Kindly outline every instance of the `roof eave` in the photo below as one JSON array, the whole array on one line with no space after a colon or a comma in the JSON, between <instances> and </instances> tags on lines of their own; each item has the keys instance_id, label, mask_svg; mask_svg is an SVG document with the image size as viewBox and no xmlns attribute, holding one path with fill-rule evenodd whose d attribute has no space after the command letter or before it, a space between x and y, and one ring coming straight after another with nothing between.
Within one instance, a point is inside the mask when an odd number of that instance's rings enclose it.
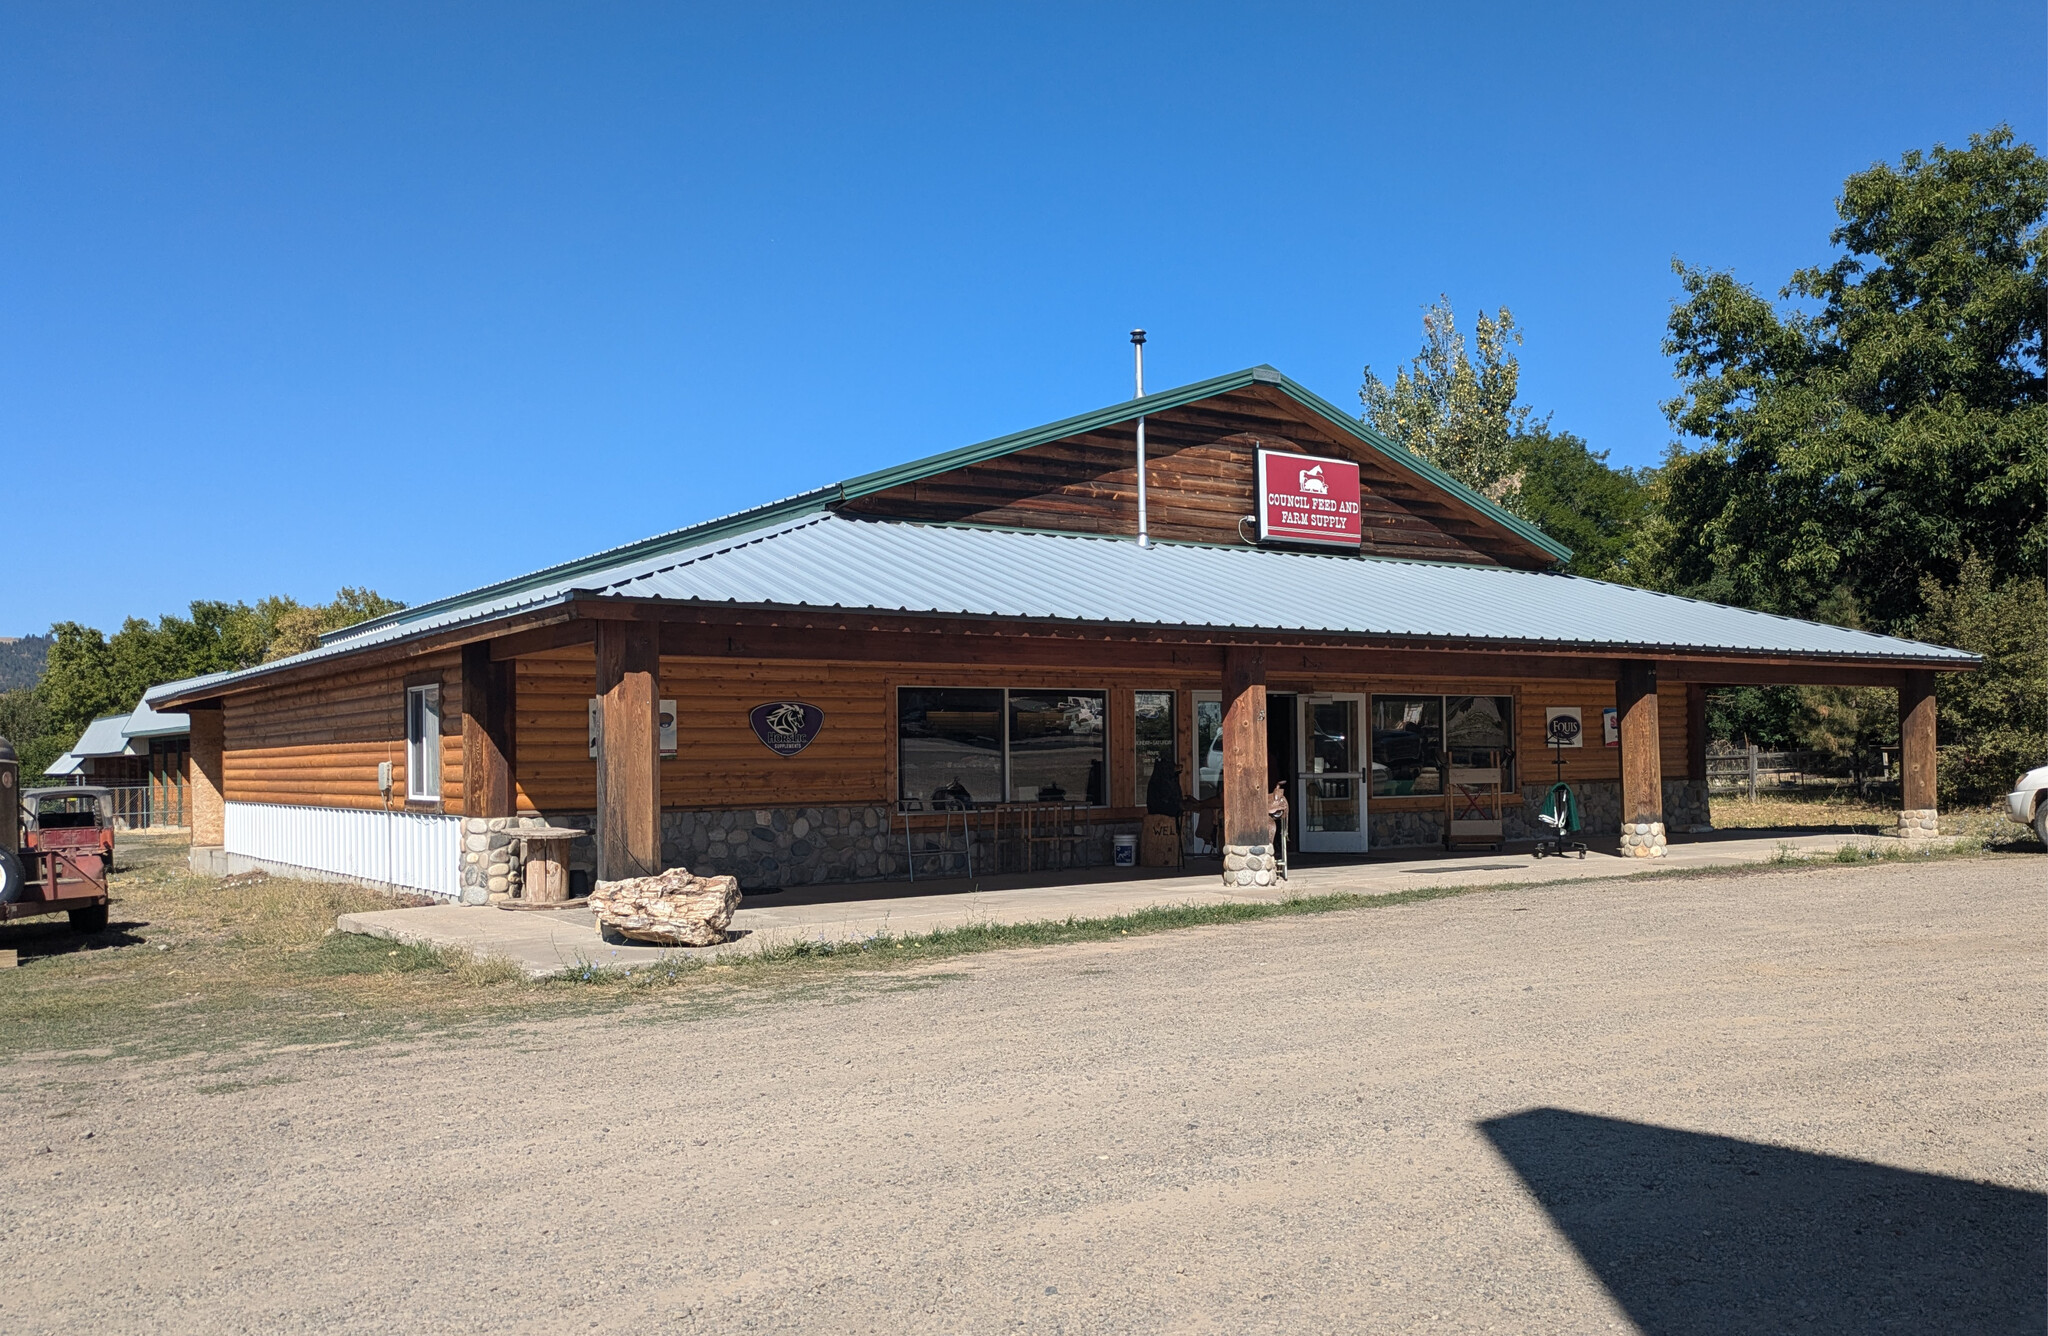
<instances>
[{"instance_id":1,"label":"roof eave","mask_svg":"<svg viewBox=\"0 0 2048 1336\"><path fill-rule=\"evenodd\" d=\"M579 559L361 622L320 636L323 648L485 600L493 601L597 571L753 530L799 515L821 511L842 492L839 484L833 484L697 525L616 547Z\"/></svg>"},{"instance_id":2,"label":"roof eave","mask_svg":"<svg viewBox=\"0 0 2048 1336\"><path fill-rule=\"evenodd\" d=\"M660 606L715 608L737 612L901 617L906 619L983 621L993 626L1122 632L1170 631L1178 635L1229 637L1298 638L1349 641L1360 647L1441 648L1447 652L1490 651L1611 656L1673 660L1779 660L1889 668L1926 668L1944 671L1970 671L1982 665L1981 656L1956 651L1949 655L1915 655L1594 640L1574 641L1243 625L1139 622L1044 617L1022 618L1007 614L816 604L748 603L730 600L686 599L580 591L579 598Z\"/></svg>"},{"instance_id":3,"label":"roof eave","mask_svg":"<svg viewBox=\"0 0 2048 1336\"><path fill-rule=\"evenodd\" d=\"M245 669L162 684L146 690L142 702L157 710L176 709L257 685L277 675L322 663L347 663L359 652L391 649L430 640L454 645L482 638L479 633L496 623L524 618L595 595L595 590L571 589L548 598L394 636L357 647L324 645L297 655Z\"/></svg>"}]
</instances>

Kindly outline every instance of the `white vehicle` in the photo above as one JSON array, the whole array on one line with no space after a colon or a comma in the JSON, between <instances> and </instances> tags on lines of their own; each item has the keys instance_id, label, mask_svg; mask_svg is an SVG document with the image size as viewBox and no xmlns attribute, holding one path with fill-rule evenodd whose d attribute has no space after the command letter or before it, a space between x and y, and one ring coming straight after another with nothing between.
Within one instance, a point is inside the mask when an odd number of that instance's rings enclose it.
<instances>
[{"instance_id":1,"label":"white vehicle","mask_svg":"<svg viewBox=\"0 0 2048 1336\"><path fill-rule=\"evenodd\" d=\"M2048 849L2048 764L2029 772L2020 779L2008 797L2009 812L2013 820L2023 825L2031 825L2043 844Z\"/></svg>"}]
</instances>

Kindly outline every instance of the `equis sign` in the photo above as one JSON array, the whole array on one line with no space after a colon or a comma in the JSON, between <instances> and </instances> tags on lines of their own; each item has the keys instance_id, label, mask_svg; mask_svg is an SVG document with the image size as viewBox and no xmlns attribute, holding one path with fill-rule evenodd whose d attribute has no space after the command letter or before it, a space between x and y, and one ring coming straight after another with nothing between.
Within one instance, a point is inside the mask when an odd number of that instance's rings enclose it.
<instances>
[{"instance_id":1,"label":"equis sign","mask_svg":"<svg viewBox=\"0 0 2048 1336\"><path fill-rule=\"evenodd\" d=\"M1260 541L1358 549L1362 542L1362 516L1359 466L1352 461L1262 450L1257 454Z\"/></svg>"},{"instance_id":2,"label":"equis sign","mask_svg":"<svg viewBox=\"0 0 2048 1336\"><path fill-rule=\"evenodd\" d=\"M789 756L801 751L813 741L820 729L824 718L823 711L815 706L797 702L771 702L754 707L749 713L749 722L757 737L768 747L780 755Z\"/></svg>"}]
</instances>

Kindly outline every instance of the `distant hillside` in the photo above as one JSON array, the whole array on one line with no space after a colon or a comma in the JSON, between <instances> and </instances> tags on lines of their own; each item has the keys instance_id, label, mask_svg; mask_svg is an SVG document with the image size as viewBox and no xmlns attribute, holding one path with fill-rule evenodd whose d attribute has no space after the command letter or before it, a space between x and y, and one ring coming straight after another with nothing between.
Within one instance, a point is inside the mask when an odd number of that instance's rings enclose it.
<instances>
[{"instance_id":1,"label":"distant hillside","mask_svg":"<svg viewBox=\"0 0 2048 1336\"><path fill-rule=\"evenodd\" d=\"M0 637L0 691L33 686L42 676L48 651L52 641L46 636Z\"/></svg>"}]
</instances>

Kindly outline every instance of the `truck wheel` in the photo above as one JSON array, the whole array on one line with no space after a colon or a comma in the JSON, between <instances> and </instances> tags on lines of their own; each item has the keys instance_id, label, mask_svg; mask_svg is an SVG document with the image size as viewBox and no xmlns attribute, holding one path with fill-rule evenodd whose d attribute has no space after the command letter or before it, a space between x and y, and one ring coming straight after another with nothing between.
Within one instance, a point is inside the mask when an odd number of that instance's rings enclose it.
<instances>
[{"instance_id":1,"label":"truck wheel","mask_svg":"<svg viewBox=\"0 0 2048 1336\"><path fill-rule=\"evenodd\" d=\"M75 931L86 934L98 933L105 930L108 924L109 908L105 903L69 911L68 916L71 927Z\"/></svg>"},{"instance_id":2,"label":"truck wheel","mask_svg":"<svg viewBox=\"0 0 2048 1336\"><path fill-rule=\"evenodd\" d=\"M13 851L0 847L0 904L15 903L22 899L26 891L26 878L20 861Z\"/></svg>"},{"instance_id":3,"label":"truck wheel","mask_svg":"<svg viewBox=\"0 0 2048 1336\"><path fill-rule=\"evenodd\" d=\"M2048 850L2048 797L2044 797L2037 802L2033 825L2035 832L2046 850Z\"/></svg>"}]
</instances>

